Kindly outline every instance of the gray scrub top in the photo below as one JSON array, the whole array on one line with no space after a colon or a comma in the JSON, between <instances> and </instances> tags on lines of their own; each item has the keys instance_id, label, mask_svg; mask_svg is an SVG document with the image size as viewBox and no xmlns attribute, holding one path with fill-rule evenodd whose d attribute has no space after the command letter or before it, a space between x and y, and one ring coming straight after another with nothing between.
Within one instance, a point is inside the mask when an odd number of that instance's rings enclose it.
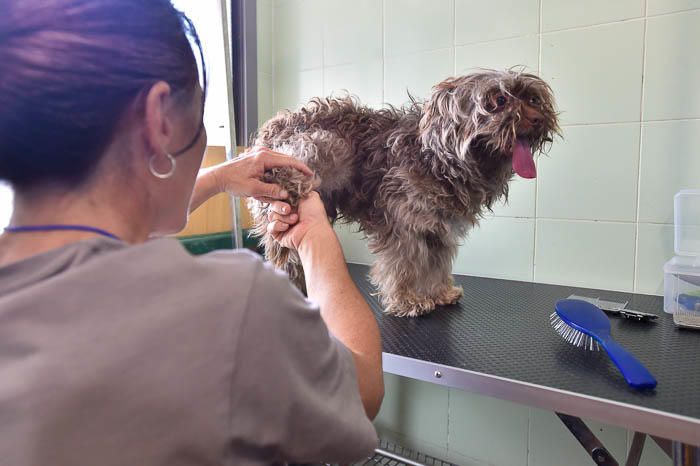
<instances>
[{"instance_id":1,"label":"gray scrub top","mask_svg":"<svg viewBox=\"0 0 700 466\"><path fill-rule=\"evenodd\" d=\"M377 442L375 429L363 412L352 354L329 334L317 308L292 286L285 275L272 269L253 253L245 251L222 251L198 257L190 256L175 239L156 240L132 247L104 237L75 243L0 268L0 466L78 465L103 466L255 465L319 461L346 463L370 454Z\"/></svg>"}]
</instances>

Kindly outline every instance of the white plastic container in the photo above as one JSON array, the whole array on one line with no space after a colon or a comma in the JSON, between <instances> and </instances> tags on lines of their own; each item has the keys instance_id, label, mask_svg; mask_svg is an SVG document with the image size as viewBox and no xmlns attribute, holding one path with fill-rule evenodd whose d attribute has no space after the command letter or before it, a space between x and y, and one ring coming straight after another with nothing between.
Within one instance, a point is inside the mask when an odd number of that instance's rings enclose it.
<instances>
[{"instance_id":1,"label":"white plastic container","mask_svg":"<svg viewBox=\"0 0 700 466\"><path fill-rule=\"evenodd\" d=\"M675 233L674 244L675 254L683 256L700 256L700 190L692 189L679 191L674 197L674 227Z\"/></svg>"},{"instance_id":2,"label":"white plastic container","mask_svg":"<svg viewBox=\"0 0 700 466\"><path fill-rule=\"evenodd\" d=\"M674 248L676 255L664 265L664 309L666 313L685 312L695 312L700 313L700 190L691 189L678 192L674 197Z\"/></svg>"},{"instance_id":3,"label":"white plastic container","mask_svg":"<svg viewBox=\"0 0 700 466\"><path fill-rule=\"evenodd\" d=\"M700 256L696 257L682 256L675 256L664 265L664 312L671 313L682 311L700 312Z\"/></svg>"}]
</instances>

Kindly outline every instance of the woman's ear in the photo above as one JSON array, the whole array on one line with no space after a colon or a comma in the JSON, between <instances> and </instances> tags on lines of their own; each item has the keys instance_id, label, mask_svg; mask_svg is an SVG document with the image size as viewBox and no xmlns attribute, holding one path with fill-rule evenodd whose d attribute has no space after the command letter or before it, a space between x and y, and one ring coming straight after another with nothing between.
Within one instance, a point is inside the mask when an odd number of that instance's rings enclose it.
<instances>
[{"instance_id":1,"label":"woman's ear","mask_svg":"<svg viewBox=\"0 0 700 466\"><path fill-rule=\"evenodd\" d=\"M144 133L145 141L149 156L161 157L165 158L167 155L166 147L169 146L170 140L173 136L173 125L168 113L169 101L171 94L171 88L165 81L159 81L150 88L145 97L144 112L144 121L145 129Z\"/></svg>"}]
</instances>

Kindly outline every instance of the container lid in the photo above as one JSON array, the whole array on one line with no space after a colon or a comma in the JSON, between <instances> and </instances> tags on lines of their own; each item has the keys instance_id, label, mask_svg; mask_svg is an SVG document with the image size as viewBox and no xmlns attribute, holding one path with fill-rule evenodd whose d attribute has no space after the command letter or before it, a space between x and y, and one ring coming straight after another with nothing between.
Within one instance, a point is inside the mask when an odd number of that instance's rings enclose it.
<instances>
[{"instance_id":1,"label":"container lid","mask_svg":"<svg viewBox=\"0 0 700 466\"><path fill-rule=\"evenodd\" d=\"M671 274L693 275L696 277L694 281L700 282L700 257L675 256L664 264L664 273Z\"/></svg>"},{"instance_id":2,"label":"container lid","mask_svg":"<svg viewBox=\"0 0 700 466\"><path fill-rule=\"evenodd\" d=\"M700 256L700 189L686 189L678 192L674 197L674 228L675 232L674 245L674 250L677 255L688 256Z\"/></svg>"}]
</instances>

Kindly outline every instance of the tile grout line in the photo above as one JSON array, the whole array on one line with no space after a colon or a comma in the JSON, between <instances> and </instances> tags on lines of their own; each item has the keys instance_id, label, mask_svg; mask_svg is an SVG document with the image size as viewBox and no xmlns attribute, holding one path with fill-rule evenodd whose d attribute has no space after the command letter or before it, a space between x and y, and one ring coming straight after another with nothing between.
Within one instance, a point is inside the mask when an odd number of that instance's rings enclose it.
<instances>
[{"instance_id":1,"label":"tile grout line","mask_svg":"<svg viewBox=\"0 0 700 466\"><path fill-rule=\"evenodd\" d=\"M643 21L649 18L653 18L691 13L700 11L700 7L674 12L657 14L648 16L644 15L636 17L619 20L597 23L583 26L579 26L548 31L542 31L538 34L544 35L557 34L565 32L586 30L604 26L608 26L633 22L636 21ZM479 45L494 42L498 42L533 36L533 34L521 34L519 35L504 37L482 41L477 41L462 43L455 43L456 47Z\"/></svg>"},{"instance_id":2,"label":"tile grout line","mask_svg":"<svg viewBox=\"0 0 700 466\"><path fill-rule=\"evenodd\" d=\"M447 414L446 418L447 418L446 440L445 444L446 446L447 456L450 457L450 428L451 406L451 401L450 397L451 393L451 389L449 387L447 390Z\"/></svg>"},{"instance_id":3,"label":"tile grout line","mask_svg":"<svg viewBox=\"0 0 700 466\"><path fill-rule=\"evenodd\" d=\"M526 438L526 452L525 465L528 466L530 465L531 437L531 429L532 407L528 407L527 427Z\"/></svg>"},{"instance_id":4,"label":"tile grout line","mask_svg":"<svg viewBox=\"0 0 700 466\"><path fill-rule=\"evenodd\" d=\"M275 32L275 0L270 0L271 16L271 28L269 40L271 41L271 58L272 62L271 67L271 91L272 109L276 114L277 109L276 92L276 83L275 79L276 73L276 57Z\"/></svg>"},{"instance_id":5,"label":"tile grout line","mask_svg":"<svg viewBox=\"0 0 700 466\"><path fill-rule=\"evenodd\" d=\"M627 23L637 21L644 21L649 18L653 18L684 14L700 11L700 8L692 8L675 12L657 14L653 15L645 15L619 20L597 23L583 26L579 26L548 31L540 31L539 35L546 35L564 33L562 32L577 31L591 29L603 26L608 26ZM532 36L534 34L522 34L518 35L482 41L477 41L462 43L455 42L456 47L479 45L494 42L503 41Z\"/></svg>"},{"instance_id":6,"label":"tile grout line","mask_svg":"<svg viewBox=\"0 0 700 466\"><path fill-rule=\"evenodd\" d=\"M547 35L556 34L573 31L579 31L601 27L627 23L644 20L646 16L641 16L622 20L618 20L609 22L597 23L589 25L562 29L550 31L544 31L540 30L537 34L520 34L512 36L501 37L496 39L482 40L457 44L455 45L461 47L464 46L471 46L484 44L494 42L501 42L520 38L531 37L535 35Z\"/></svg>"},{"instance_id":7,"label":"tile grout line","mask_svg":"<svg viewBox=\"0 0 700 466\"><path fill-rule=\"evenodd\" d=\"M561 127L564 128L578 127L599 126L624 125L635 124L642 123L640 124L659 123L681 122L692 121L700 121L700 117L691 117L689 118L674 118L664 119L634 120L620 121L600 122L584 123L562 124Z\"/></svg>"},{"instance_id":8,"label":"tile grout line","mask_svg":"<svg viewBox=\"0 0 700 466\"><path fill-rule=\"evenodd\" d=\"M322 49L321 58L321 75L322 93L327 97L326 86L326 66L325 62L326 44L326 15L328 11L326 2L323 2L322 11L321 11L323 22L324 23L321 30L321 51Z\"/></svg>"},{"instance_id":9,"label":"tile grout line","mask_svg":"<svg viewBox=\"0 0 700 466\"><path fill-rule=\"evenodd\" d=\"M381 66L382 74L382 93L381 100L382 106L386 104L386 65L387 67L386 58L386 30L385 26L386 18L386 0L382 0L380 16L380 29L382 44Z\"/></svg>"},{"instance_id":10,"label":"tile grout line","mask_svg":"<svg viewBox=\"0 0 700 466\"><path fill-rule=\"evenodd\" d=\"M601 219L580 218L560 217L540 217L538 218L530 217L497 215L485 219L491 219L495 218L502 219L537 220L555 222L586 223L595 223L621 225L635 225L638 223L634 220L623 220ZM673 226L673 222L654 221L648 221L646 222L639 222L640 224L647 225Z\"/></svg>"},{"instance_id":11,"label":"tile grout line","mask_svg":"<svg viewBox=\"0 0 700 466\"><path fill-rule=\"evenodd\" d=\"M653 18L671 16L700 11L700 7L691 8L683 9L676 11L662 13L658 13L650 15L648 13L648 4L645 9L645 14L646 18Z\"/></svg>"},{"instance_id":12,"label":"tile grout line","mask_svg":"<svg viewBox=\"0 0 700 466\"><path fill-rule=\"evenodd\" d=\"M648 12L648 0L644 0L644 7L645 19L643 25L642 50L642 60L640 102L639 145L638 152L637 193L635 219L635 235L633 265L633 290L637 290L638 286L639 263L639 240L640 230L639 226L641 202L641 187L642 165L643 141L643 127L645 104L645 78L647 54L647 36L648 22L646 15Z\"/></svg>"},{"instance_id":13,"label":"tile grout line","mask_svg":"<svg viewBox=\"0 0 700 466\"><path fill-rule=\"evenodd\" d=\"M564 32L590 29L602 26L607 26L632 22L637 21L645 20L649 18L667 17L668 16L680 15L700 11L700 8L691 8L677 11L648 15L648 7L645 2L644 12L641 16L637 16L628 18L615 20L585 25L551 30L549 31L543 32L543 34L552 34Z\"/></svg>"},{"instance_id":14,"label":"tile grout line","mask_svg":"<svg viewBox=\"0 0 700 466\"><path fill-rule=\"evenodd\" d=\"M562 29L554 29L542 33L544 34L557 34L565 32L575 31L579 31L601 27L609 26L645 20L645 16L643 13L641 16L637 16L629 18L621 19L590 24L579 26L560 28Z\"/></svg>"},{"instance_id":15,"label":"tile grout line","mask_svg":"<svg viewBox=\"0 0 700 466\"><path fill-rule=\"evenodd\" d=\"M405 51L391 54L387 54L387 58L393 59L396 58L410 58L429 53L442 51L454 49L456 46L453 44L446 46L409 51Z\"/></svg>"},{"instance_id":16,"label":"tile grout line","mask_svg":"<svg viewBox=\"0 0 700 466\"><path fill-rule=\"evenodd\" d=\"M456 76L457 74L457 10L457 5L456 7L457 0L452 0L453 20L453 29L452 33L453 33L452 49L453 53L453 75Z\"/></svg>"},{"instance_id":17,"label":"tile grout line","mask_svg":"<svg viewBox=\"0 0 700 466\"><path fill-rule=\"evenodd\" d=\"M535 181L534 217L533 228L533 242L531 272L531 280L535 281L536 273L537 241L538 227L537 229L538 219L537 215L538 211L539 190L538 188L540 180L538 176ZM542 6L542 0L538 0L538 74L542 77L542 55L543 49L542 20L543 15Z\"/></svg>"}]
</instances>

